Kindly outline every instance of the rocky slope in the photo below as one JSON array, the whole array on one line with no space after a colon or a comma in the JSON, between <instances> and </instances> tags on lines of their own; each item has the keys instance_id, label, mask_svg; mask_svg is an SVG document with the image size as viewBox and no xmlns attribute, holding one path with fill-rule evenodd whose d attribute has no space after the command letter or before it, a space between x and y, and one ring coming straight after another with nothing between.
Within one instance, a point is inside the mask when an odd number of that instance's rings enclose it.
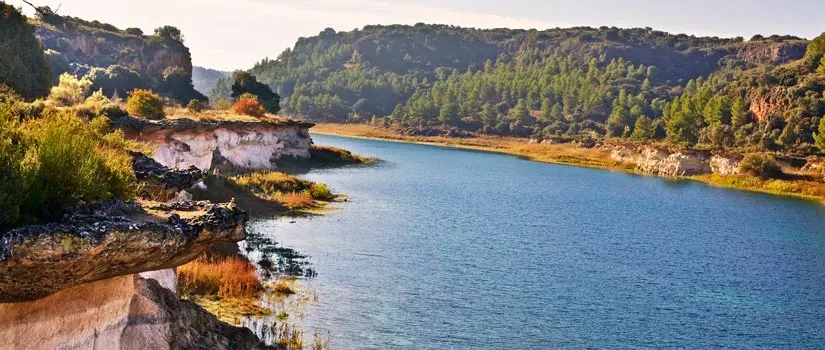
<instances>
[{"instance_id":1,"label":"rocky slope","mask_svg":"<svg viewBox=\"0 0 825 350\"><path fill-rule=\"evenodd\" d=\"M187 119L169 119L159 122L155 122L132 118L123 118L112 124L127 132L128 136L153 146L153 159L169 168L184 169L193 166L205 171L216 168L227 168L247 170L277 169L276 161L283 157L304 159L310 157L309 148L312 141L308 131L314 124L296 121L270 122L195 121Z\"/></svg>"},{"instance_id":2,"label":"rocky slope","mask_svg":"<svg viewBox=\"0 0 825 350\"><path fill-rule=\"evenodd\" d=\"M139 73L145 87L159 91L163 91L164 73L168 69L178 67L191 78L193 69L190 51L182 42L169 37L147 36L135 29L121 30L109 24L69 17L53 16L39 20L34 19L30 20L36 27L36 33L50 57L55 76L65 72L80 76L87 74L93 67L106 68L115 65L125 67Z\"/></svg>"}]
</instances>

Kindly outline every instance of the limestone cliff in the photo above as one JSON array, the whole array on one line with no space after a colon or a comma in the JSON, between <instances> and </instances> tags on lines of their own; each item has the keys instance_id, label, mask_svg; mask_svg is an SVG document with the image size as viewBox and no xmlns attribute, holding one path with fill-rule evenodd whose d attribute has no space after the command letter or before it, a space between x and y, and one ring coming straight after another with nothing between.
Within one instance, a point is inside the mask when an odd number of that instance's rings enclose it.
<instances>
[{"instance_id":1,"label":"limestone cliff","mask_svg":"<svg viewBox=\"0 0 825 350\"><path fill-rule=\"evenodd\" d=\"M742 158L740 155L720 153L716 154L706 151L678 149L672 149L660 147L648 146L606 145L611 151L611 158L617 162L635 165L636 169L643 173L654 175L669 177L699 175L714 173L724 175L739 174L739 164Z\"/></svg>"},{"instance_id":2,"label":"limestone cliff","mask_svg":"<svg viewBox=\"0 0 825 350\"><path fill-rule=\"evenodd\" d=\"M153 149L153 158L159 163L171 168L183 169L193 166L205 171L216 168L227 168L249 170L277 169L276 162L283 157L292 158L310 158L309 148L312 141L308 130L314 124L295 121L275 122L263 122L195 121L187 119L173 119L155 122L131 118L124 118L112 124L126 131L128 136L151 145Z\"/></svg>"}]
</instances>

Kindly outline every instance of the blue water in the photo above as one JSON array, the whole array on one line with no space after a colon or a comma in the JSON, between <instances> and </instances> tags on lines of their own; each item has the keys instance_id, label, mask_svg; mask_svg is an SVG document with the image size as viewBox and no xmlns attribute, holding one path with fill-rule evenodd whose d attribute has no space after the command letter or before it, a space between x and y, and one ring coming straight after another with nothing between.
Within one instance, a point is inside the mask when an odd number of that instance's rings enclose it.
<instances>
[{"instance_id":1,"label":"blue water","mask_svg":"<svg viewBox=\"0 0 825 350\"><path fill-rule=\"evenodd\" d=\"M508 156L427 146L314 135L317 144L333 145L385 160L380 166L314 171L304 177L327 184L351 200L325 216L308 219L255 221L250 228L270 235L284 245L310 255L319 276L307 283L319 297L306 313L307 334L316 329L328 332L334 349L512 349L677 347L682 348L825 348L825 206L821 203L715 188L698 183L531 162Z\"/></svg>"}]
</instances>

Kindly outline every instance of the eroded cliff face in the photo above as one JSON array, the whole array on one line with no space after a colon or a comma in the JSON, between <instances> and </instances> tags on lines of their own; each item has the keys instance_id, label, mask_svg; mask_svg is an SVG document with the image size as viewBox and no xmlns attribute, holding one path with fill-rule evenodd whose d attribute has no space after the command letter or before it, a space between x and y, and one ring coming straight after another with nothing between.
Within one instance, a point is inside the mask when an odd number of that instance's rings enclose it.
<instances>
[{"instance_id":1,"label":"eroded cliff face","mask_svg":"<svg viewBox=\"0 0 825 350\"><path fill-rule=\"evenodd\" d=\"M143 274L132 274L80 285L64 290L45 298L30 302L7 304L0 304L0 336L3 340L0 349L105 349L109 350L176 349L268 349L250 330L231 326L222 322L192 302L179 299L173 284L176 279L175 271L170 269Z\"/></svg>"},{"instance_id":2,"label":"eroded cliff face","mask_svg":"<svg viewBox=\"0 0 825 350\"><path fill-rule=\"evenodd\" d=\"M699 175L714 173L724 175L738 174L741 156L729 154L713 154L705 151L670 149L651 146L634 146L616 145L611 147L611 158L617 162L635 165L638 171L648 174L669 177Z\"/></svg>"},{"instance_id":3,"label":"eroded cliff face","mask_svg":"<svg viewBox=\"0 0 825 350\"><path fill-rule=\"evenodd\" d=\"M159 163L171 168L184 169L193 166L205 171L216 168L229 168L247 170L272 170L277 168L276 161L284 157L296 159L310 157L309 147L312 141L308 129L314 124L291 121L279 123L261 122L197 122L189 120L176 120L160 122L153 122L132 119L128 122L121 122L119 127L127 131L129 136L151 145L154 149L152 157Z\"/></svg>"}]
</instances>

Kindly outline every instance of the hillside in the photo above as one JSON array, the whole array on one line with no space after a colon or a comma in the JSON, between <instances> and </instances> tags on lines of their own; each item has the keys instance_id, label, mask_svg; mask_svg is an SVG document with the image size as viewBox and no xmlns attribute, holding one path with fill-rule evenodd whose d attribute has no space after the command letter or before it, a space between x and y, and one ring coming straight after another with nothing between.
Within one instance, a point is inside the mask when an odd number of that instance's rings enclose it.
<instances>
[{"instance_id":1,"label":"hillside","mask_svg":"<svg viewBox=\"0 0 825 350\"><path fill-rule=\"evenodd\" d=\"M204 94L208 93L218 79L231 75L231 72L220 71L212 69L195 66L194 65L192 73L192 80L195 90L196 90Z\"/></svg>"},{"instance_id":2,"label":"hillside","mask_svg":"<svg viewBox=\"0 0 825 350\"><path fill-rule=\"evenodd\" d=\"M191 99L206 99L203 95L194 90L192 83L192 63L190 51L184 44L180 31L173 27L168 26L157 29L154 35L145 35L140 29L132 28L122 30L110 24L66 16L48 16L28 19L36 28L36 34L42 43L51 62L54 81L61 73L69 73L80 77L88 75L95 84L95 88L103 88L107 95L124 94L135 88L149 88L181 102L187 102Z\"/></svg>"},{"instance_id":3,"label":"hillside","mask_svg":"<svg viewBox=\"0 0 825 350\"><path fill-rule=\"evenodd\" d=\"M540 31L500 29L484 30L421 24L413 26L370 26L346 33L328 29L312 38L300 38L294 48L284 51L276 60L264 59L248 71L283 95L283 111L321 121L375 121L420 129L445 126L493 134L575 139L606 136L646 140L665 139L678 144L711 148L771 147L809 153L813 144L811 123L798 124L800 137L792 142L778 138L788 123L777 123L767 129L758 127L768 113L789 121L781 104L770 102L772 97L740 83L744 90L722 87L740 79L752 79L761 90L771 90L771 75L793 65L805 56L808 40L787 36L755 37L749 40L676 35L645 28L575 28ZM690 113L671 113L673 101L683 95L694 95L700 92L703 97L691 102ZM209 97L226 98L231 84L230 77L218 81ZM822 117L822 90L813 85L812 92L820 92L815 106L808 106L810 117ZM734 129L730 116L734 104L746 115ZM717 86L710 87L709 76ZM808 80L821 78L815 73Z\"/></svg>"}]
</instances>

